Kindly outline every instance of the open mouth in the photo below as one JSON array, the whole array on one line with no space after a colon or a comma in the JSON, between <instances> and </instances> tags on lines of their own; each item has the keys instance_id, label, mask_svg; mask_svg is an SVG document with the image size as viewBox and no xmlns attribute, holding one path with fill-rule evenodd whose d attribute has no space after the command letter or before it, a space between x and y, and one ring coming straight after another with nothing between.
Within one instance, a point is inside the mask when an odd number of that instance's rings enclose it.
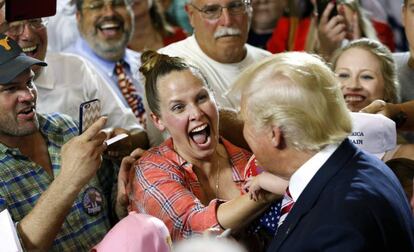
<instances>
[{"instance_id":1,"label":"open mouth","mask_svg":"<svg viewBox=\"0 0 414 252\"><path fill-rule=\"evenodd\" d=\"M38 46L36 45L29 47L23 47L22 50L26 55L31 56L35 55L36 54L38 50Z\"/></svg>"},{"instance_id":2,"label":"open mouth","mask_svg":"<svg viewBox=\"0 0 414 252\"><path fill-rule=\"evenodd\" d=\"M98 24L97 28L106 36L114 36L120 31L121 27L121 26L120 22L112 21L110 22L103 22L99 24Z\"/></svg>"},{"instance_id":3,"label":"open mouth","mask_svg":"<svg viewBox=\"0 0 414 252\"><path fill-rule=\"evenodd\" d=\"M202 125L193 129L189 134L190 137L196 144L201 145L208 143L211 131L210 126L207 124L203 124L205 125Z\"/></svg>"},{"instance_id":4,"label":"open mouth","mask_svg":"<svg viewBox=\"0 0 414 252\"><path fill-rule=\"evenodd\" d=\"M347 103L351 103L362 102L365 98L364 96L358 95L345 95L344 98Z\"/></svg>"},{"instance_id":5,"label":"open mouth","mask_svg":"<svg viewBox=\"0 0 414 252\"><path fill-rule=\"evenodd\" d=\"M28 115L29 114L33 112L34 112L34 107L29 107L27 108L26 108L18 112L18 114Z\"/></svg>"}]
</instances>

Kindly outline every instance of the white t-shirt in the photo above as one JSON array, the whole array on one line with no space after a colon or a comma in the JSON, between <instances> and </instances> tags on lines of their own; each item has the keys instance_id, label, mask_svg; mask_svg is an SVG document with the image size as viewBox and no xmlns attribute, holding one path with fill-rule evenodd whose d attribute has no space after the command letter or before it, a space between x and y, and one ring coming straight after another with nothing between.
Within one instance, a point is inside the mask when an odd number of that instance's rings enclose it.
<instances>
[{"instance_id":1,"label":"white t-shirt","mask_svg":"<svg viewBox=\"0 0 414 252\"><path fill-rule=\"evenodd\" d=\"M229 88L233 83L242 71L244 69L259 60L271 55L271 53L262 49L251 46L252 45L245 44L247 51L247 55L242 61L237 63L223 64L212 59L202 51L197 42L194 35L184 40L171 44L163 48L159 49L159 52L168 55L181 57L189 61L189 63L196 65L205 75L209 84L213 89L217 103L222 107L237 108L239 105L236 98L228 95Z\"/></svg>"},{"instance_id":2,"label":"white t-shirt","mask_svg":"<svg viewBox=\"0 0 414 252\"><path fill-rule=\"evenodd\" d=\"M71 116L74 120L79 121L79 105L83 102L97 98L101 103L101 113L108 116L108 121L105 127L118 127L130 130L142 129L133 113L130 109L125 107L110 87L88 62L76 55L61 53L48 53L45 60L49 66L43 68L40 74L34 82L38 90L37 108L39 112L43 113L60 112Z\"/></svg>"}]
</instances>

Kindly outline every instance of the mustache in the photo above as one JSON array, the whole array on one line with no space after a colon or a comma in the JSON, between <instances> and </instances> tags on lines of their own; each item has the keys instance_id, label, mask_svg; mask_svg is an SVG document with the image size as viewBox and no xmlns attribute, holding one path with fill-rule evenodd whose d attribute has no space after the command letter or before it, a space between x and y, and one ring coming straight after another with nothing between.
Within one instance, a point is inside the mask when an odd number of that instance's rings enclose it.
<instances>
[{"instance_id":1,"label":"mustache","mask_svg":"<svg viewBox=\"0 0 414 252\"><path fill-rule=\"evenodd\" d=\"M220 27L214 34L214 38L216 39L225 36L237 36L241 34L241 30L237 28L225 27Z\"/></svg>"}]
</instances>

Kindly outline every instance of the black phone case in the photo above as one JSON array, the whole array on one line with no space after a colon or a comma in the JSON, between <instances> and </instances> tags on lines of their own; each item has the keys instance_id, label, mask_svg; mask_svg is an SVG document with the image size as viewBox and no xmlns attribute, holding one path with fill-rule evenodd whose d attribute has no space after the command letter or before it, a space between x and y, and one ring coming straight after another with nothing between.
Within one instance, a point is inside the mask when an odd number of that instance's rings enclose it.
<instances>
[{"instance_id":1,"label":"black phone case","mask_svg":"<svg viewBox=\"0 0 414 252\"><path fill-rule=\"evenodd\" d=\"M329 2L333 2L335 5L335 6L332 10L329 16L328 20L329 20L333 17L337 15L338 15L337 6L336 0L317 0L317 4L318 20L319 21L325 9L329 3Z\"/></svg>"}]
</instances>

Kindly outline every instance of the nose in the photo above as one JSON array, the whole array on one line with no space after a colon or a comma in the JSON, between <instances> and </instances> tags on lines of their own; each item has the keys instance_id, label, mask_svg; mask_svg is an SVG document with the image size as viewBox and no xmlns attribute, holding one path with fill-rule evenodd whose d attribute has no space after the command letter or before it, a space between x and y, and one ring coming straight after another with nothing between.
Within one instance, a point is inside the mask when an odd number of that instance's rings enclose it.
<instances>
[{"instance_id":1,"label":"nose","mask_svg":"<svg viewBox=\"0 0 414 252\"><path fill-rule=\"evenodd\" d=\"M31 41L33 39L34 35L34 33L32 29L29 24L26 23L21 26L23 26L23 30L21 34L17 36L15 36L19 38L15 38L11 37L17 41L20 39L20 40L27 41Z\"/></svg>"},{"instance_id":2,"label":"nose","mask_svg":"<svg viewBox=\"0 0 414 252\"><path fill-rule=\"evenodd\" d=\"M18 100L20 103L29 102L35 101L34 100L36 95L35 94L35 89L33 88L27 87L23 89L19 92Z\"/></svg>"},{"instance_id":3,"label":"nose","mask_svg":"<svg viewBox=\"0 0 414 252\"><path fill-rule=\"evenodd\" d=\"M112 1L110 1L105 3L103 8L102 11L105 15L112 16L115 11L115 7Z\"/></svg>"},{"instance_id":4,"label":"nose","mask_svg":"<svg viewBox=\"0 0 414 252\"><path fill-rule=\"evenodd\" d=\"M189 119L191 120L189 121L196 121L200 119L202 117L203 113L199 106L195 105L194 105L192 106L191 106Z\"/></svg>"},{"instance_id":5,"label":"nose","mask_svg":"<svg viewBox=\"0 0 414 252\"><path fill-rule=\"evenodd\" d=\"M346 88L355 90L357 89L361 89L360 81L359 81L358 77L352 77L345 81L345 85L344 85Z\"/></svg>"},{"instance_id":6,"label":"nose","mask_svg":"<svg viewBox=\"0 0 414 252\"><path fill-rule=\"evenodd\" d=\"M229 12L227 8L223 8L222 11L222 13L220 17L220 25L222 26L229 27L232 23L232 16Z\"/></svg>"}]
</instances>

